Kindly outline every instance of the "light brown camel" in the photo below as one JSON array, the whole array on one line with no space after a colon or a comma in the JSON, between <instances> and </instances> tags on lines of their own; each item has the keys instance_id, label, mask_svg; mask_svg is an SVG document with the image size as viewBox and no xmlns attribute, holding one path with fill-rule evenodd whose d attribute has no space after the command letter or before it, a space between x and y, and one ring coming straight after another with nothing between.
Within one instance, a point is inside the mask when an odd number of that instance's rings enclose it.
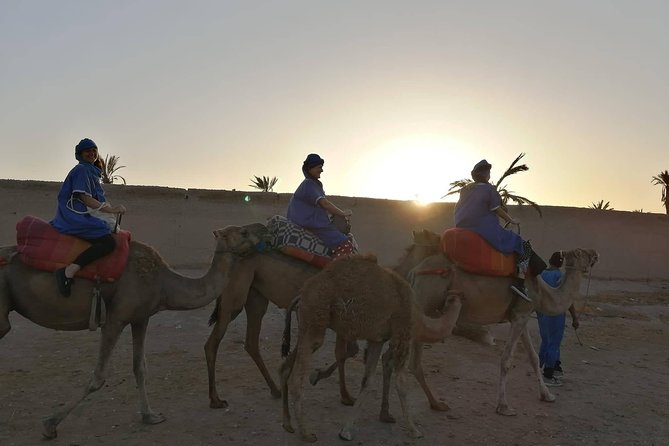
<instances>
[{"instance_id":1,"label":"light brown camel","mask_svg":"<svg viewBox=\"0 0 669 446\"><path fill-rule=\"evenodd\" d=\"M126 325L131 324L133 343L133 370L138 388L142 423L156 424L166 420L163 416L154 412L149 405L145 385L145 369L144 346L149 317L161 310L188 310L202 307L219 296L227 279L227 273L238 255L244 255L253 250L258 239L247 230L233 225L214 232L216 246L214 256L208 272L201 278L187 278L173 271L153 248L139 242L131 241L128 263L120 279L115 283L99 285L108 310L106 323L102 327L98 360L93 375L81 396L74 399L44 421L44 438L56 438L57 426L86 396L102 387L108 374L109 360L117 340ZM71 298L63 298L58 290L52 273L36 270L22 264L16 256L7 256L9 263L0 269L0 339L10 330L8 314L13 310L39 325L52 329L74 331L88 329L94 282L78 278L73 285ZM15 247L3 248L4 255L15 252Z\"/></svg>"},{"instance_id":2,"label":"light brown camel","mask_svg":"<svg viewBox=\"0 0 669 446\"><path fill-rule=\"evenodd\" d=\"M322 345L327 327L337 333L337 344L359 340L367 340L368 344L364 374L359 395L351 415L338 435L343 439L351 440L355 421L359 418L361 406L368 395L376 366L384 343L389 340L391 354L383 356L393 362L383 364L392 374L409 432L414 437L423 436L412 421L406 398L406 366L413 337L425 316L417 305L410 285L398 274L377 264L375 256L356 256L335 261L320 273L307 280L302 288L300 295L291 306L299 303L298 312L299 324L297 345L281 367L281 378L283 394L283 428L290 432L295 432L291 424L288 397L288 387L294 400L295 416L302 439L309 442L316 441L316 436L308 430L304 421L302 403L304 374L309 367L312 354ZM461 307L460 295L454 295L442 316L443 326L448 327L444 335L448 335L454 326ZM285 356L290 348L290 337L292 308L288 308L282 349Z\"/></svg>"},{"instance_id":3,"label":"light brown camel","mask_svg":"<svg viewBox=\"0 0 669 446\"><path fill-rule=\"evenodd\" d=\"M228 402L219 397L216 385L216 362L218 349L229 324L244 308L247 318L245 348L258 367L269 387L272 395L277 398L282 395L270 374L260 354L259 339L263 317L270 301L280 308L287 308L291 303L307 279L320 272L319 268L275 251L259 253L240 259L230 272L230 281L225 287L210 318L210 324L214 323L212 331L204 346L208 373L210 408L224 408L228 406ZM395 269L403 278L417 263L439 251L439 236L429 231L416 231L413 235L413 244L408 247ZM355 350L340 346L346 353L342 358L341 353L337 356L341 359L330 367L328 376L338 367L341 402L351 406L355 400L347 390L343 364L345 359L355 354ZM267 230L262 224L251 224L244 227L255 233ZM319 380L317 370L313 384Z\"/></svg>"},{"instance_id":4,"label":"light brown camel","mask_svg":"<svg viewBox=\"0 0 669 446\"><path fill-rule=\"evenodd\" d=\"M525 281L533 303L518 299L508 290L512 279L508 278L483 276L467 273L456 268L450 260L440 254L429 257L415 267L412 273L412 285L419 303L427 315L437 312L443 305L449 288L454 287L463 292L464 296L463 304L458 323L463 322L475 324L491 324L509 321L511 325L509 338L502 353L500 378L498 388L498 398L496 412L503 415L515 415L515 411L508 406L506 395L506 380L512 357L519 338L522 339L539 386L539 394L542 401L552 402L556 399L549 391L541 377L538 357L532 344L527 325L527 321L534 310L551 315L564 313L579 294L581 277L591 269L599 259L598 253L590 249L576 249L565 252L565 273L561 286L556 289L549 287L539 276ZM411 369L431 403L436 400L426 383L422 367L422 345L416 342L412 351ZM388 377L384 375L384 387L381 419L393 420L388 413L382 411L388 408ZM451 281L451 275L417 275L419 271L449 270L457 272Z\"/></svg>"}]
</instances>

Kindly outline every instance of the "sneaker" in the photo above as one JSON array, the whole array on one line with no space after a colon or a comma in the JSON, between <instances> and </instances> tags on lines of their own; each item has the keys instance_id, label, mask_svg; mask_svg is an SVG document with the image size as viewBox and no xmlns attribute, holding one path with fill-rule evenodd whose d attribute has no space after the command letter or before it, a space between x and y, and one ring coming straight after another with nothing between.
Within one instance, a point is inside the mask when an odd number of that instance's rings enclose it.
<instances>
[{"instance_id":1,"label":"sneaker","mask_svg":"<svg viewBox=\"0 0 669 446\"><path fill-rule=\"evenodd\" d=\"M524 281L521 279L514 281L510 288L514 292L519 296L528 302L532 302L532 300L528 297L526 289L524 285Z\"/></svg>"},{"instance_id":2,"label":"sneaker","mask_svg":"<svg viewBox=\"0 0 669 446\"><path fill-rule=\"evenodd\" d=\"M69 297L71 292L71 286L75 279L65 277L65 268L62 268L55 271L55 275L59 292L60 292L63 297Z\"/></svg>"},{"instance_id":3,"label":"sneaker","mask_svg":"<svg viewBox=\"0 0 669 446\"><path fill-rule=\"evenodd\" d=\"M544 376L543 379L545 385L549 387L559 387L563 385L562 381L561 381L556 377L554 376L550 378Z\"/></svg>"},{"instance_id":4,"label":"sneaker","mask_svg":"<svg viewBox=\"0 0 669 446\"><path fill-rule=\"evenodd\" d=\"M560 365L556 365L554 369L553 375L559 377L564 376L563 371Z\"/></svg>"}]
</instances>

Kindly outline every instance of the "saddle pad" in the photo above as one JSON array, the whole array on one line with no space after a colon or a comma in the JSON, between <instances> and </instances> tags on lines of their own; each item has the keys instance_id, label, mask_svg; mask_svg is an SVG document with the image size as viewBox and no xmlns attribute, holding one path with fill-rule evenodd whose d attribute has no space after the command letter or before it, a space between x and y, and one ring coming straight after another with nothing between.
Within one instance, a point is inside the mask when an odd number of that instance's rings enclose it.
<instances>
[{"instance_id":1,"label":"saddle pad","mask_svg":"<svg viewBox=\"0 0 669 446\"><path fill-rule=\"evenodd\" d=\"M515 254L505 255L495 249L485 240L476 233L462 228L453 228L445 231L442 235L441 240L442 252L454 262L459 267L465 271L476 274L492 276L514 276L516 267Z\"/></svg>"},{"instance_id":2,"label":"saddle pad","mask_svg":"<svg viewBox=\"0 0 669 446\"><path fill-rule=\"evenodd\" d=\"M318 255L309 252L300 248L289 246L284 246L279 248L280 252L289 256L302 260L319 268L323 268L332 262L332 258Z\"/></svg>"},{"instance_id":3,"label":"saddle pad","mask_svg":"<svg viewBox=\"0 0 669 446\"><path fill-rule=\"evenodd\" d=\"M307 252L319 256L330 257L330 250L317 236L306 229L299 226L291 222L283 216L276 215L268 219L267 228L270 234L271 243L273 247L278 248L286 246L299 248Z\"/></svg>"},{"instance_id":4,"label":"saddle pad","mask_svg":"<svg viewBox=\"0 0 669 446\"><path fill-rule=\"evenodd\" d=\"M26 216L17 223L17 245L19 259L25 264L34 268L47 271L53 271L68 265L82 252L90 246L89 242L74 236L61 234L47 222L36 217ZM106 282L113 282L119 279L128 261L129 247L131 236L130 232L122 230L115 234L112 234L116 242L116 248L111 254L95 261L80 270L76 276Z\"/></svg>"}]
</instances>

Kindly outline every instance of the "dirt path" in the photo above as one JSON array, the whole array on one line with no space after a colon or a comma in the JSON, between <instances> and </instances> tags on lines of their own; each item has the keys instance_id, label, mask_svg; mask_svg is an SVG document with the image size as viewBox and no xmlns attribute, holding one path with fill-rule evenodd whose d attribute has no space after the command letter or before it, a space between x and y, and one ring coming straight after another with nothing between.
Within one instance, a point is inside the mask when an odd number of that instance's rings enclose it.
<instances>
[{"instance_id":1,"label":"dirt path","mask_svg":"<svg viewBox=\"0 0 669 446\"><path fill-rule=\"evenodd\" d=\"M539 402L537 389L522 347L517 350L508 385L509 402L518 412L518 416L509 418L495 415L495 394L503 339L491 348L457 337L432 346L424 354L427 377L436 394L452 406L448 413L431 412L417 383L411 380L410 401L416 418L426 437L420 440L410 440L401 424L389 425L377 422L380 394L366 407L353 444L358 445L601 445L667 445L669 410L669 290L666 283L602 282L591 285L593 297L585 308L579 335L582 346L569 326L561 349L565 371L564 386L553 391L558 400L553 404ZM209 410L203 345L209 332L206 322L213 305L191 312L164 312L152 317L147 344L148 390L153 408L168 417L165 423L148 427L139 422L137 397L131 367L131 346L129 328L118 343L108 383L62 423L53 445L201 445L218 444L253 445L301 445L298 437L282 431L280 400L272 399L262 377L243 348L245 322L242 316L232 324L222 344L217 366L219 391L230 404L228 410ZM99 332L56 332L39 327L12 313L12 330L0 343L0 446L48 444L41 440L41 419L81 392L95 364ZM337 432L349 409L339 404L335 377L306 389L305 408L322 445L346 444L338 439ZM271 371L276 371L280 363L279 346L283 312L271 306L263 327L262 351ZM355 392L362 372L361 359L349 360L348 383ZM318 366L332 359L333 340L331 336L314 361ZM390 406L395 415L401 414L394 394ZM494 327L495 334L504 337L507 326ZM538 341L536 322L530 321L534 339ZM379 372L375 388L380 386Z\"/></svg>"}]
</instances>

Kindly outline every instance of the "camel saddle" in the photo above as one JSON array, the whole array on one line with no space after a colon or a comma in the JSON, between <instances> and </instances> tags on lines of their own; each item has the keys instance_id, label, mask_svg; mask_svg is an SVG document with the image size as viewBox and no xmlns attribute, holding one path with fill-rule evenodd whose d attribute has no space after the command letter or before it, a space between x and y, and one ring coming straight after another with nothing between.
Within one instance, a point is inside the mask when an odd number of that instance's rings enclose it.
<instances>
[{"instance_id":1,"label":"camel saddle","mask_svg":"<svg viewBox=\"0 0 669 446\"><path fill-rule=\"evenodd\" d=\"M299 226L293 223L283 216L276 215L268 219L267 228L270 235L270 244L275 248L284 254L293 257L311 264L319 268L323 268L330 263L332 259L329 254L330 250L317 236L306 229Z\"/></svg>"},{"instance_id":2,"label":"camel saddle","mask_svg":"<svg viewBox=\"0 0 669 446\"><path fill-rule=\"evenodd\" d=\"M471 273L490 276L498 276L502 277L511 276L515 276L516 266L516 261L515 254L505 255L494 248L485 240L475 232L461 228L452 228L445 230L441 237L441 244L442 252L461 269Z\"/></svg>"},{"instance_id":3,"label":"camel saddle","mask_svg":"<svg viewBox=\"0 0 669 446\"><path fill-rule=\"evenodd\" d=\"M46 271L52 271L67 266L82 252L89 247L90 243L77 237L60 233L47 222L33 216L26 216L17 223L17 248L19 260L30 267ZM119 279L128 261L129 247L131 236L130 232L121 229L118 233L112 235L116 242L116 249L110 254L97 260L78 271L77 276L101 282L113 282Z\"/></svg>"}]
</instances>

